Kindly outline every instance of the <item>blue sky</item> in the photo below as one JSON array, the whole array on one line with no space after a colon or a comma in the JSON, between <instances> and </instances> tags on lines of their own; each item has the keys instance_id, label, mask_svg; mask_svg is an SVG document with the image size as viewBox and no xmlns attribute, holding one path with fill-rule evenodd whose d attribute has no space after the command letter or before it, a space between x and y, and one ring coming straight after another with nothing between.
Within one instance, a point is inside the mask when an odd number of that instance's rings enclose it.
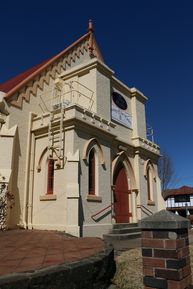
<instances>
[{"instance_id":1,"label":"blue sky","mask_svg":"<svg viewBox=\"0 0 193 289\"><path fill-rule=\"evenodd\" d=\"M0 12L0 83L59 52L87 31L88 18L93 20L95 34L106 63L116 72L116 76L130 87L135 86L149 98L146 108L147 116L147 122L153 127L155 142L159 144L162 152L167 151L173 162L176 175L176 180L172 186L188 185L193 187L193 128L193 72L193 0L187 0L156 0L82 1L78 0L72 1L59 0L51 1L23 1L2 1Z\"/></svg>"}]
</instances>

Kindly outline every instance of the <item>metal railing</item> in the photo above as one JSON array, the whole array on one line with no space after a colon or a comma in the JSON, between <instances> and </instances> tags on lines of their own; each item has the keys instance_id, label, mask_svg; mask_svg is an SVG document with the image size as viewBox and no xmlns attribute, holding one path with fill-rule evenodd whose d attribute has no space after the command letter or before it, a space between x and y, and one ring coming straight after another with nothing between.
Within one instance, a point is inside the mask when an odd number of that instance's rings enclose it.
<instances>
[{"instance_id":1,"label":"metal railing","mask_svg":"<svg viewBox=\"0 0 193 289\"><path fill-rule=\"evenodd\" d=\"M91 214L91 218L95 221L98 219L96 218L95 220L95 216L96 217L107 210L108 209L113 207L114 203L113 203L109 205L104 208L96 213L92 215Z\"/></svg>"},{"instance_id":2,"label":"metal railing","mask_svg":"<svg viewBox=\"0 0 193 289\"><path fill-rule=\"evenodd\" d=\"M41 94L40 97L41 101L40 101L39 105L43 113L52 111L67 107L74 104L85 108L91 111L93 110L94 98L93 100L94 92L94 91L77 81L71 81L69 82L62 82L56 85L55 86L52 90L48 90ZM50 95L50 97L47 96Z\"/></svg>"},{"instance_id":3,"label":"metal railing","mask_svg":"<svg viewBox=\"0 0 193 289\"><path fill-rule=\"evenodd\" d=\"M153 212L143 205L137 205L137 208L140 208L142 212L146 214L148 216L154 215L153 214Z\"/></svg>"}]
</instances>

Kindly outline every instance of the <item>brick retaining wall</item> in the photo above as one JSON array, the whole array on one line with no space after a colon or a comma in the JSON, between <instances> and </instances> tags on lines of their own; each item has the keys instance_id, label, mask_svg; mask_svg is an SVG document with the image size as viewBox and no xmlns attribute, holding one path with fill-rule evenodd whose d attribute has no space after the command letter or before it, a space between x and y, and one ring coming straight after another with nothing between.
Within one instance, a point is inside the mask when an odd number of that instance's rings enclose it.
<instances>
[{"instance_id":1,"label":"brick retaining wall","mask_svg":"<svg viewBox=\"0 0 193 289\"><path fill-rule=\"evenodd\" d=\"M106 248L101 252L93 256L83 259L80 261L62 264L61 265L51 266L44 269L31 271L33 272L16 273L5 276L0 277L0 289L103 289L108 288L111 278L114 276L115 270L114 252L111 245L106 245Z\"/></svg>"}]
</instances>

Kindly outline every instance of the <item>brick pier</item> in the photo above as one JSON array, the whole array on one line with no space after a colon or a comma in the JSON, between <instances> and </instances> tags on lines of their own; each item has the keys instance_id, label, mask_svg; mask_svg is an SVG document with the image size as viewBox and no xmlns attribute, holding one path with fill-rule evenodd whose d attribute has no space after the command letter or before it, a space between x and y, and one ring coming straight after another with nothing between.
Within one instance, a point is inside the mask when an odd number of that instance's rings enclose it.
<instances>
[{"instance_id":1,"label":"brick pier","mask_svg":"<svg viewBox=\"0 0 193 289\"><path fill-rule=\"evenodd\" d=\"M144 284L144 289L184 289L191 288L192 279L191 278L191 272L189 250L188 230L190 227L190 223L187 219L164 210L163 210L150 217L143 219L140 223L142 231L142 250L143 262Z\"/></svg>"}]
</instances>

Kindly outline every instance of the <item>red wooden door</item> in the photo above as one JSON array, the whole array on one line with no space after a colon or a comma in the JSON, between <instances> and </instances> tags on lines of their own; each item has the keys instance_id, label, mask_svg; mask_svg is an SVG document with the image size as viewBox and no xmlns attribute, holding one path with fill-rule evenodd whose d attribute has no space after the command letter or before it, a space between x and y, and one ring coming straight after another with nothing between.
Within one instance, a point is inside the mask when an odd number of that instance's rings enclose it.
<instances>
[{"instance_id":1,"label":"red wooden door","mask_svg":"<svg viewBox=\"0 0 193 289\"><path fill-rule=\"evenodd\" d=\"M116 173L114 177L115 192L114 193L114 207L115 217L116 223L128 223L130 214L129 213L129 205L128 186L127 177L124 166L122 165L121 164L118 168Z\"/></svg>"}]
</instances>

